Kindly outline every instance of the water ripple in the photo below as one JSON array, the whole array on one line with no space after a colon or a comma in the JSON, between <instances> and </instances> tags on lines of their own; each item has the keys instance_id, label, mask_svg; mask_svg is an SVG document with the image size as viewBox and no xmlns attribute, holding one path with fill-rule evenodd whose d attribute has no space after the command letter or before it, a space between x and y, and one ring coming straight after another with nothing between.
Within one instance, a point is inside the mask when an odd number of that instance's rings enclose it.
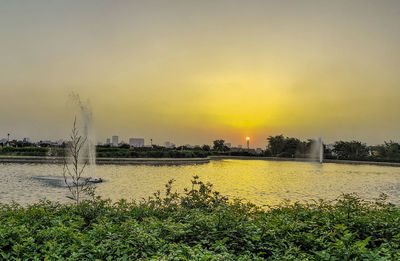
<instances>
[{"instance_id":1,"label":"water ripple","mask_svg":"<svg viewBox=\"0 0 400 261\"><path fill-rule=\"evenodd\" d=\"M184 187L190 186L190 180L195 175L200 176L201 180L213 183L215 189L228 196L241 198L263 206L280 204L286 199L292 202L311 202L318 199L332 200L337 198L341 193L357 192L362 198L370 200L378 197L381 192L388 194L390 201L396 204L400 204L400 168L392 167L332 164L325 164L321 165L304 162L286 162L242 160L223 160L219 161L213 161L208 164L185 166L127 166L105 165L97 166L97 176L108 181L98 185L97 192L101 196L115 200L123 198L139 200L151 196L153 192L159 190L163 191L168 180L175 179L175 187L177 191L182 192ZM67 203L68 188L52 184L40 179L40 177L60 177L62 173L62 166L58 165L34 164L0 164L0 203L8 203L15 201L24 204L34 203L43 198Z\"/></svg>"}]
</instances>

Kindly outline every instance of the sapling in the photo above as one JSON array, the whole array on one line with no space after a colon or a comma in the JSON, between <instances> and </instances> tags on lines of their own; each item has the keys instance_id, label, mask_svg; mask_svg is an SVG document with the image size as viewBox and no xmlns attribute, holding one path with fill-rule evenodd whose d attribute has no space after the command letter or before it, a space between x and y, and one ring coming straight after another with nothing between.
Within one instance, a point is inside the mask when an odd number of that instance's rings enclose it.
<instances>
[{"instance_id":1,"label":"sapling","mask_svg":"<svg viewBox=\"0 0 400 261\"><path fill-rule=\"evenodd\" d=\"M95 187L90 184L89 179L84 177L83 175L88 164L88 156L82 155L84 150L83 149L87 141L87 137L80 135L79 130L76 123L76 117L75 117L70 137L67 148L67 152L64 158L63 170L63 174L64 180L71 194L68 198L75 201L77 205L79 203L82 197L82 193L94 197L94 191Z\"/></svg>"}]
</instances>

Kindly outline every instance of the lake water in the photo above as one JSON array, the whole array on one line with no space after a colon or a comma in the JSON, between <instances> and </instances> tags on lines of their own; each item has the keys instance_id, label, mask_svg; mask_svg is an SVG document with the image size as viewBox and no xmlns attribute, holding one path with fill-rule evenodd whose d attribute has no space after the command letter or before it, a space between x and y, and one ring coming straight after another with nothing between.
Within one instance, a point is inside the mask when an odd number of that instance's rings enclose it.
<instances>
[{"instance_id":1,"label":"lake water","mask_svg":"<svg viewBox=\"0 0 400 261\"><path fill-rule=\"evenodd\" d=\"M216 190L227 196L242 198L261 206L270 205L277 205L287 199L291 201L309 202L319 199L334 200L343 193L357 192L362 198L370 200L378 197L380 193L387 193L391 202L400 205L400 167L391 167L326 163L322 165L308 162L287 162L252 160L217 160L207 164L179 166L145 166L123 165L97 165L97 175L107 181L97 185L97 194L115 201L122 198L138 200L146 198L158 190L163 191L168 180L175 179L175 190L182 192L184 187L190 187L190 180L194 175L198 175L202 181L211 182ZM62 166L51 164L0 164L0 203L8 203L15 201L24 204L34 203L43 198L63 202L67 202L68 189L43 179L39 177L62 177Z\"/></svg>"}]
</instances>

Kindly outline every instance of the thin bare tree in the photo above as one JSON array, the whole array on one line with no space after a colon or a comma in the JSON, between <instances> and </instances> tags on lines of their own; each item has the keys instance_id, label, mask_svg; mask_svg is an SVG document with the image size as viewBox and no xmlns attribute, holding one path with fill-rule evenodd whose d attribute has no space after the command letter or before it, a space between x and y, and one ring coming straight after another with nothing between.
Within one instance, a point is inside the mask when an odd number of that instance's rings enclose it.
<instances>
[{"instance_id":1,"label":"thin bare tree","mask_svg":"<svg viewBox=\"0 0 400 261\"><path fill-rule=\"evenodd\" d=\"M63 174L64 180L69 189L71 196L66 196L74 201L77 205L80 201L82 192L86 192L88 187L90 185L88 179L82 176L86 167L88 164L88 157L81 157L82 151L86 142L87 142L87 137L81 136L78 129L76 125L76 117L75 117L71 133L67 152L64 158Z\"/></svg>"}]
</instances>

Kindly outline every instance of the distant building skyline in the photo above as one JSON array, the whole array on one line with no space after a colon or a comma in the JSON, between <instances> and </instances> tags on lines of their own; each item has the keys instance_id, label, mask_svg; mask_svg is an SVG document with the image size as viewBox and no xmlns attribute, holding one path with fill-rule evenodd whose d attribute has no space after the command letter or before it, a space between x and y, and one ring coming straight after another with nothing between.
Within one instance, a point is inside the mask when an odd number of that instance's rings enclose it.
<instances>
[{"instance_id":1,"label":"distant building skyline","mask_svg":"<svg viewBox=\"0 0 400 261\"><path fill-rule=\"evenodd\" d=\"M50 139L32 140L31 138L27 137L22 138L18 137L10 136L10 141L17 140L17 141L28 142L38 144L42 143L57 144L59 145L63 143L68 141L68 139ZM120 136L114 135L111 140L110 138L106 138L104 143L100 141L96 142L97 145L107 145L118 146L126 141L120 141ZM136 147L152 147L150 145L152 139L138 138ZM245 147L247 150L247 140L242 137L243 143L238 145L234 147L231 142L224 142L225 146L232 148L242 149ZM199 146L207 145L213 148L213 142L208 143L204 143L201 145L196 144L184 143L178 144L178 146L188 146L186 147L193 148ZM172 148L177 147L176 144L169 141L166 141L162 143L153 143L153 145L163 146L168 148ZM259 148L265 149L268 145L267 141L264 146L258 146L250 143L250 149L254 149ZM332 147L334 145L333 142L326 141L322 139L324 145ZM373 144L366 142L368 146L374 146L384 144L385 140L379 143ZM1 138L0 143L4 143L9 140L6 138ZM136 138L128 138L129 142L125 144L133 145L132 139ZM150 143L146 145L146 139ZM319 137L313 139L317 140ZM283 136L291 137L287 135ZM345 141L350 141L348 140L342 140ZM298 138L297 136L293 138ZM335 141L340 141L339 139ZM366 141L358 140L364 142Z\"/></svg>"}]
</instances>

